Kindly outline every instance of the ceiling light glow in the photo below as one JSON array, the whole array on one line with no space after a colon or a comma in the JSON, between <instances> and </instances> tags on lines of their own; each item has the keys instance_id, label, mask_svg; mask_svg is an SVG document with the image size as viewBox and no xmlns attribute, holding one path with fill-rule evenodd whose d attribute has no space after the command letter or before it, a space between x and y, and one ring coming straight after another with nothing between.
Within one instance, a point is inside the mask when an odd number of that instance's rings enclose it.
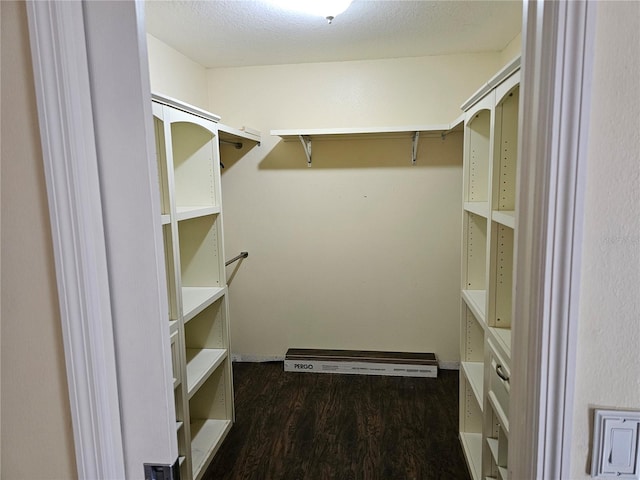
<instances>
[{"instance_id":1,"label":"ceiling light glow","mask_svg":"<svg viewBox=\"0 0 640 480\"><path fill-rule=\"evenodd\" d=\"M330 24L336 16L346 11L352 2L352 0L270 0L271 3L287 10L314 15L323 16Z\"/></svg>"}]
</instances>

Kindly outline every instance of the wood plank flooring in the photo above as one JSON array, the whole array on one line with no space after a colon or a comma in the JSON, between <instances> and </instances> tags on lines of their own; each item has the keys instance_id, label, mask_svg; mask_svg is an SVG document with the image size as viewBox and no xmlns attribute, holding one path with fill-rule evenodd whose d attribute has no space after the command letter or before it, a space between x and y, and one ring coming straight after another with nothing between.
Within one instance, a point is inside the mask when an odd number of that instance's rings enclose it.
<instances>
[{"instance_id":1,"label":"wood plank flooring","mask_svg":"<svg viewBox=\"0 0 640 480\"><path fill-rule=\"evenodd\" d=\"M458 371L440 371L438 379L283 372L283 362L234 364L236 422L202 480L246 479L265 480L389 480L470 479L458 439Z\"/></svg>"}]
</instances>

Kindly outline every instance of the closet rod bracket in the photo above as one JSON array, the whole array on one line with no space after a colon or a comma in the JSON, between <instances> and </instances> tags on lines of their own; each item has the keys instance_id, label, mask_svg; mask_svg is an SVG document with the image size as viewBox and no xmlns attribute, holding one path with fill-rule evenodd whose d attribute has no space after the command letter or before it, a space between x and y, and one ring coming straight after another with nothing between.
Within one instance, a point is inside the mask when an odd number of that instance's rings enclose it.
<instances>
[{"instance_id":1,"label":"closet rod bracket","mask_svg":"<svg viewBox=\"0 0 640 480\"><path fill-rule=\"evenodd\" d=\"M225 266L228 266L237 261L244 258L247 258L249 254L245 251L241 252L240 253L240 254L233 258L225 262Z\"/></svg>"},{"instance_id":2,"label":"closet rod bracket","mask_svg":"<svg viewBox=\"0 0 640 480\"><path fill-rule=\"evenodd\" d=\"M299 138L301 142L307 159L307 166L311 168L312 162L312 140L310 136L306 135L298 135Z\"/></svg>"},{"instance_id":3,"label":"closet rod bracket","mask_svg":"<svg viewBox=\"0 0 640 480\"><path fill-rule=\"evenodd\" d=\"M413 134L412 139L412 165L415 165L416 163L418 146L419 142L419 138L420 132L416 130Z\"/></svg>"}]
</instances>

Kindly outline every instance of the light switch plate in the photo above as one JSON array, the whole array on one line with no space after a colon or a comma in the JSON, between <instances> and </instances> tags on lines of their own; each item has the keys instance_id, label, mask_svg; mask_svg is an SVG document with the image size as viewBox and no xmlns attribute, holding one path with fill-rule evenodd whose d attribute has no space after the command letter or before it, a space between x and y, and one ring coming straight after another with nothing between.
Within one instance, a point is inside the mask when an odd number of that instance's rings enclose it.
<instances>
[{"instance_id":1,"label":"light switch plate","mask_svg":"<svg viewBox=\"0 0 640 480\"><path fill-rule=\"evenodd\" d=\"M640 429L640 412L635 411L601 410L595 410L594 420L591 477L599 479L613 479L640 480L640 447L639 443Z\"/></svg>"}]
</instances>

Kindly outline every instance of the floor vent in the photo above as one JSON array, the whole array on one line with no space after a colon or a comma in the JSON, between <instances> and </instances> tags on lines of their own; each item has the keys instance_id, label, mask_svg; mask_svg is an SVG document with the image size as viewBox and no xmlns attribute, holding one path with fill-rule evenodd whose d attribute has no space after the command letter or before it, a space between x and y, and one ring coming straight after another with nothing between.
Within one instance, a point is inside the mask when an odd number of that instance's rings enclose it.
<instances>
[{"instance_id":1,"label":"floor vent","mask_svg":"<svg viewBox=\"0 0 640 480\"><path fill-rule=\"evenodd\" d=\"M437 378L438 364L434 353L412 353L316 349L289 349L286 354L284 364L284 370L294 372L355 374Z\"/></svg>"}]
</instances>

